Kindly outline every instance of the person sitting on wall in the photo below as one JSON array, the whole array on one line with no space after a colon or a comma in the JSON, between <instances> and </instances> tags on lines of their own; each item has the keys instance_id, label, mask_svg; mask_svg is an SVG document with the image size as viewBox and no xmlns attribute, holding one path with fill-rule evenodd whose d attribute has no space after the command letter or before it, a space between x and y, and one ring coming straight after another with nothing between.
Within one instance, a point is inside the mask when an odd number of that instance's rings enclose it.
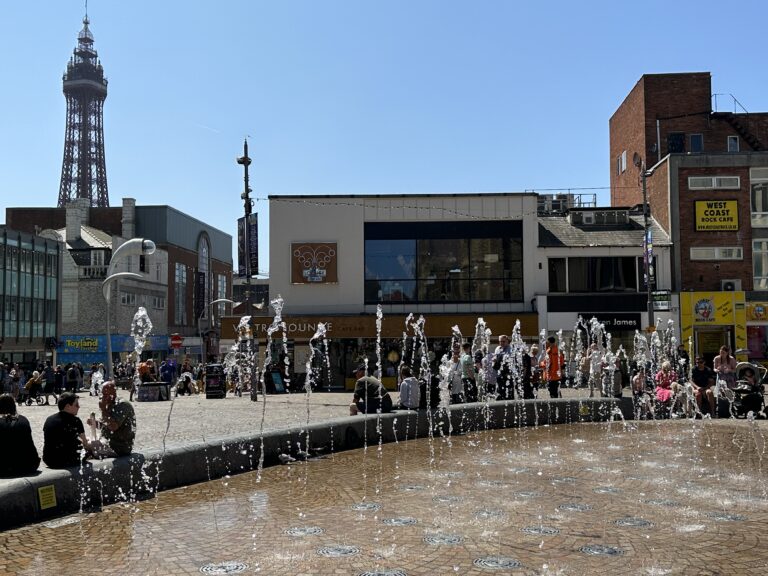
<instances>
[{"instance_id":1,"label":"person sitting on wall","mask_svg":"<svg viewBox=\"0 0 768 576\"><path fill-rule=\"evenodd\" d=\"M670 409L670 413L673 408L673 400L679 396L680 386L677 381L677 375L676 371L672 369L672 363L668 360L663 361L660 369L655 376L656 388L655 392L658 403Z\"/></svg>"},{"instance_id":2,"label":"person sitting on wall","mask_svg":"<svg viewBox=\"0 0 768 576\"><path fill-rule=\"evenodd\" d=\"M713 362L714 370L720 380L723 380L729 388L734 388L736 377L736 370L737 362L735 358L730 354L730 350L728 346L724 345L720 349L719 354L715 357Z\"/></svg>"},{"instance_id":3,"label":"person sitting on wall","mask_svg":"<svg viewBox=\"0 0 768 576\"><path fill-rule=\"evenodd\" d=\"M368 375L368 370L366 364L362 364L357 367L354 374L357 379L354 392L357 398L355 399L359 412L366 413L387 413L392 411L393 404L391 396L380 381L372 376Z\"/></svg>"},{"instance_id":4,"label":"person sitting on wall","mask_svg":"<svg viewBox=\"0 0 768 576\"><path fill-rule=\"evenodd\" d=\"M695 359L695 365L691 371L691 382L694 392L695 401L700 412L709 412L712 416L716 415L715 407L716 403L714 394L715 374L706 364L702 357L697 356ZM707 404L705 408L703 404L705 400Z\"/></svg>"},{"instance_id":5,"label":"person sitting on wall","mask_svg":"<svg viewBox=\"0 0 768 576\"><path fill-rule=\"evenodd\" d=\"M103 436L108 442L109 450L103 448L99 451L99 455L105 457L125 456L131 454L136 431L136 420L133 405L121 399L117 398L115 385L113 381L108 381L102 385L102 399L99 405L101 412L101 418L97 420L91 418L87 419L88 424L100 430Z\"/></svg>"},{"instance_id":6,"label":"person sitting on wall","mask_svg":"<svg viewBox=\"0 0 768 576\"><path fill-rule=\"evenodd\" d=\"M49 468L65 468L79 466L83 457L87 454L91 447L85 435L83 423L77 415L79 411L79 396L71 392L64 392L59 396L58 403L59 411L46 419L43 429L44 437L43 460Z\"/></svg>"},{"instance_id":7,"label":"person sitting on wall","mask_svg":"<svg viewBox=\"0 0 768 576\"><path fill-rule=\"evenodd\" d=\"M400 369L401 379L399 390L399 399L397 407L399 409L418 410L420 405L421 397L420 382L413 376L410 366L405 365Z\"/></svg>"},{"instance_id":8,"label":"person sitting on wall","mask_svg":"<svg viewBox=\"0 0 768 576\"><path fill-rule=\"evenodd\" d=\"M14 477L27 475L36 471L40 463L40 458L33 441L30 424L27 418L17 413L15 399L9 394L1 394L0 399L0 477Z\"/></svg>"}]
</instances>

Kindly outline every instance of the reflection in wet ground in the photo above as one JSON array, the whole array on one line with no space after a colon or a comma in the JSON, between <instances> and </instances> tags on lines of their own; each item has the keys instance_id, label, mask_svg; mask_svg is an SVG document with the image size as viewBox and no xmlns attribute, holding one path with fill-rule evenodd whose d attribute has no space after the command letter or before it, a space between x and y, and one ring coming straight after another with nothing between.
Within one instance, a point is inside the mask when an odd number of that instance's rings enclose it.
<instances>
[{"instance_id":1,"label":"reflection in wet ground","mask_svg":"<svg viewBox=\"0 0 768 576\"><path fill-rule=\"evenodd\" d=\"M0 534L0 574L266 574L271 575L326 574L374 575L623 573L632 574L763 574L768 566L768 479L765 471L765 423L723 421L588 424L486 432L435 440L433 461L428 439L385 445L265 470L259 483L254 472L162 493L156 499L138 503L112 506L98 513L65 518Z\"/></svg>"}]
</instances>

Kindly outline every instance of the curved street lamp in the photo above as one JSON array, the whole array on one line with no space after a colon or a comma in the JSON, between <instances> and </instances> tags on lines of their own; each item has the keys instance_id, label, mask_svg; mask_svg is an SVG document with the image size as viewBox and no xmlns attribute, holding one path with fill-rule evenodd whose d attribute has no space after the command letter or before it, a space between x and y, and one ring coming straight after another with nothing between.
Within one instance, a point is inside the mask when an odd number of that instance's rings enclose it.
<instances>
[{"instance_id":1,"label":"curved street lamp","mask_svg":"<svg viewBox=\"0 0 768 576\"><path fill-rule=\"evenodd\" d=\"M203 307L201 312L198 318L198 332L200 339L200 345L201 361L205 363L206 361L205 355L204 342L202 330L202 318L206 310L206 307ZM220 298L212 301L207 304L212 308L214 304L223 303L229 303L235 305L239 304L228 298ZM213 316L211 319L211 325L213 325Z\"/></svg>"},{"instance_id":2,"label":"curved street lamp","mask_svg":"<svg viewBox=\"0 0 768 576\"><path fill-rule=\"evenodd\" d=\"M116 272L117 265L120 260L128 256L135 255L152 255L156 250L156 246L154 242L148 239L139 238L135 238L125 242L116 249L112 254L107 272L107 276L103 282L102 286L102 290L106 303L106 317L107 361L105 378L112 378L112 355L110 317L111 285L116 279L125 278L142 279L143 275L133 272Z\"/></svg>"}]
</instances>

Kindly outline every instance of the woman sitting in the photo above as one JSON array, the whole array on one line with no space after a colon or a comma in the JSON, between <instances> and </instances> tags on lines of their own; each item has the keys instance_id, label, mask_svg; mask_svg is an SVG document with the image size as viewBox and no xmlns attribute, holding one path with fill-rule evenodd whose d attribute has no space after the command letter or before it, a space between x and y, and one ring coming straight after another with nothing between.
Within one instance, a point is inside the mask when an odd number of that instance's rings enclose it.
<instances>
[{"instance_id":1,"label":"woman sitting","mask_svg":"<svg viewBox=\"0 0 768 576\"><path fill-rule=\"evenodd\" d=\"M17 414L15 399L9 394L1 394L0 399L0 477L11 477L27 475L37 471L40 459L32 438L31 428L28 419L22 415Z\"/></svg>"},{"instance_id":2,"label":"woman sitting","mask_svg":"<svg viewBox=\"0 0 768 576\"><path fill-rule=\"evenodd\" d=\"M677 374L673 369L670 361L666 360L662 363L661 368L655 376L656 389L655 393L657 402L666 407L673 408L673 401L678 394L680 387L677 381Z\"/></svg>"}]
</instances>

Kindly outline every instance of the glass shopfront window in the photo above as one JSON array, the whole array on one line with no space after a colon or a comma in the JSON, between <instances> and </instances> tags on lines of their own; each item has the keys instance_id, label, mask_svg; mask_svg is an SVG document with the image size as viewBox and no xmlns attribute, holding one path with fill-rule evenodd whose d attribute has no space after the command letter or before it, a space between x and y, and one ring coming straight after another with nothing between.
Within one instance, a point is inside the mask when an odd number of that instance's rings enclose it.
<instances>
[{"instance_id":1,"label":"glass shopfront window","mask_svg":"<svg viewBox=\"0 0 768 576\"><path fill-rule=\"evenodd\" d=\"M366 223L365 260L365 299L367 303L390 302L447 302L522 301L522 227L520 222L446 222L442 223L423 223L416 226L410 223Z\"/></svg>"}]
</instances>

